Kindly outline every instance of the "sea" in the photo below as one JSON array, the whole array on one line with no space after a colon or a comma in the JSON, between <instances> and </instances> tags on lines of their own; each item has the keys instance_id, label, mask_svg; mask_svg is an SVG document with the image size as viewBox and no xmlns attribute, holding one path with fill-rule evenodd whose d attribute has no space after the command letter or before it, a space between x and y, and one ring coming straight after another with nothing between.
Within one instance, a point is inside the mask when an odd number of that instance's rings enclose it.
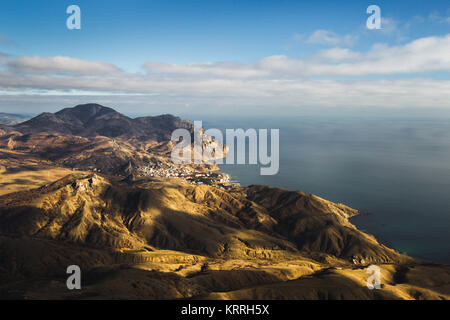
<instances>
[{"instance_id":1,"label":"sea","mask_svg":"<svg viewBox=\"0 0 450 320\"><path fill-rule=\"evenodd\" d=\"M351 220L360 230L375 235L379 241L403 253L432 262L450 263L450 114L438 112L413 112L406 110L371 112L338 112L308 113L296 112L273 113L269 116L263 113L244 116L238 113L218 116L211 115L197 116L191 120L203 120L203 128L231 129L280 129L280 165L278 174L271 176L260 175L260 165L220 165L221 171L230 175L232 179L244 186L257 184L277 186L291 190L301 190L335 202L342 203L359 210L361 214Z\"/></svg>"}]
</instances>

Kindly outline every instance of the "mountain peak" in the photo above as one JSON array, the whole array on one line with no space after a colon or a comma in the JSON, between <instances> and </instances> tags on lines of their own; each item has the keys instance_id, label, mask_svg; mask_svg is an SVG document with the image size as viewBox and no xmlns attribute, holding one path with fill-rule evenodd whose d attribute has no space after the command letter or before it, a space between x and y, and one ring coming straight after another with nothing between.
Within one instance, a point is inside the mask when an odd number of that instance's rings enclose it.
<instances>
[{"instance_id":1,"label":"mountain peak","mask_svg":"<svg viewBox=\"0 0 450 320\"><path fill-rule=\"evenodd\" d=\"M97 104L89 103L91 104L86 104L78 105L72 108L66 108L60 111L55 113L56 116L63 118L72 118L74 117L84 123L85 123L93 118L101 116L107 114L112 114L119 115L118 112L111 108L107 107Z\"/></svg>"},{"instance_id":2,"label":"mountain peak","mask_svg":"<svg viewBox=\"0 0 450 320\"><path fill-rule=\"evenodd\" d=\"M78 105L72 108L66 108L55 113L44 113L26 122L15 126L16 129L24 133L31 133L46 132L64 134L69 134L86 137L100 136L104 136L112 138L121 137L125 139L137 139L141 141L166 141L170 140L171 132L177 128L191 128L190 122L181 120L180 118L170 115L165 115L153 117L144 117L133 119L126 116L108 107L93 103Z\"/></svg>"}]
</instances>

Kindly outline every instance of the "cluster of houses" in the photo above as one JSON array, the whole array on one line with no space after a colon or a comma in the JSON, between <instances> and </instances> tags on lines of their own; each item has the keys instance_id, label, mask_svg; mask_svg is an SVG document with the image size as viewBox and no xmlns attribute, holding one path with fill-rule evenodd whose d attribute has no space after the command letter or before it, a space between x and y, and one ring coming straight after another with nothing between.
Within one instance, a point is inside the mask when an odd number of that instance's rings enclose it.
<instances>
[{"instance_id":1,"label":"cluster of houses","mask_svg":"<svg viewBox=\"0 0 450 320\"><path fill-rule=\"evenodd\" d=\"M153 163L146 166L142 166L138 168L138 176L145 177L179 178L191 183L199 185L205 184L206 185L212 185L227 188L231 186L229 175L218 172L212 171L207 172L197 171L191 167L187 166L178 166L168 163L158 162L160 163Z\"/></svg>"}]
</instances>

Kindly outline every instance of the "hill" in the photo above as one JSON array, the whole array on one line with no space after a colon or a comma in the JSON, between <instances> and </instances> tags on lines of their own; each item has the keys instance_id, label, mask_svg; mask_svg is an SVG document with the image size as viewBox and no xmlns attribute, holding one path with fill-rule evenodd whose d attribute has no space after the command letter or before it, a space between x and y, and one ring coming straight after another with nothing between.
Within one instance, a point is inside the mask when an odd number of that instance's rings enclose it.
<instances>
[{"instance_id":1,"label":"hill","mask_svg":"<svg viewBox=\"0 0 450 320\"><path fill-rule=\"evenodd\" d=\"M275 188L256 186L236 189L232 193L208 186L196 186L175 180L145 181L126 183L89 173L76 173L36 189L0 196L0 243L3 284L0 288L0 296L9 297L12 292L20 298L114 298L165 299L182 298L228 299L448 299L450 295L450 268L417 261L384 246L371 236L358 231L347 219L358 211L307 194ZM78 264L86 276L83 293L71 293L64 289L64 271L68 264ZM383 289L371 291L365 287L365 268L372 263L380 265L383 271Z\"/></svg>"},{"instance_id":2,"label":"hill","mask_svg":"<svg viewBox=\"0 0 450 320\"><path fill-rule=\"evenodd\" d=\"M165 115L153 117L142 117L135 119L130 118L110 108L95 104L85 104L71 108L67 108L55 113L44 113L23 123L16 125L15 129L21 132L29 134L33 134L45 132L56 134L81 136L82 137L89 137L102 136L112 138L120 138L127 139L134 138L142 142L150 140L160 142L170 140L172 131L176 128L181 128L192 129L192 124L188 121L184 121L177 117L170 115Z\"/></svg>"}]
</instances>

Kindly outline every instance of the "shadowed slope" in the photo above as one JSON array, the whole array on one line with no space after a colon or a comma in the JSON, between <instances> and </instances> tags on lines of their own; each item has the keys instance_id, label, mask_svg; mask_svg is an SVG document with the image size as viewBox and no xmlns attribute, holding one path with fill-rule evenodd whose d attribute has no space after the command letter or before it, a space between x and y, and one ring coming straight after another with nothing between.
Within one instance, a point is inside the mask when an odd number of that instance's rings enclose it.
<instances>
[{"instance_id":1,"label":"shadowed slope","mask_svg":"<svg viewBox=\"0 0 450 320\"><path fill-rule=\"evenodd\" d=\"M239 257L244 256L266 258L287 257L301 253L305 255L323 254L355 263L404 261L406 257L380 244L372 237L359 231L346 219L350 216L356 214L355 210L310 195L273 188L257 187L243 188L232 193L208 186L196 186L179 182L142 183L128 184L110 181L104 177L92 174L75 174L38 189L0 197L0 228L2 232L67 240L99 247L141 249L147 245L159 248L194 252L213 257Z\"/></svg>"}]
</instances>

